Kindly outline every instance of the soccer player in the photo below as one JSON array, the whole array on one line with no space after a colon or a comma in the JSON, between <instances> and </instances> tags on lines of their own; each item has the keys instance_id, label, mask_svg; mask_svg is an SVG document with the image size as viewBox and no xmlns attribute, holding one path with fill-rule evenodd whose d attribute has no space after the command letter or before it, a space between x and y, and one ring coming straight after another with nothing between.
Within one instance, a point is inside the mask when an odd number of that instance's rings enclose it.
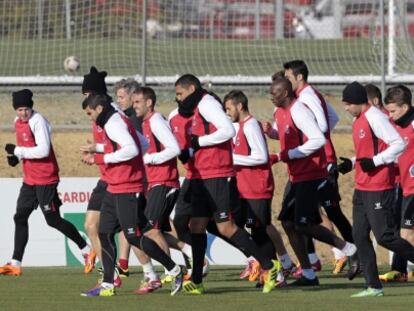
<instances>
[{"instance_id":1,"label":"soccer player","mask_svg":"<svg viewBox=\"0 0 414 311\"><path fill-rule=\"evenodd\" d=\"M165 253L169 254L169 246L163 234L165 232L171 231L169 220L169 216L175 204L179 191L179 187L177 163L177 156L180 152L179 146L171 130L168 122L164 119L162 115L154 110L156 102L156 95L153 89L148 87L140 87L133 92L132 99L134 109L137 116L143 119L143 134L149 142L149 147L144 157L144 162L148 184L147 203L144 213L148 221L149 226L144 234L155 240Z\"/></svg>"},{"instance_id":2,"label":"soccer player","mask_svg":"<svg viewBox=\"0 0 414 311\"><path fill-rule=\"evenodd\" d=\"M165 266L174 278L170 295L174 295L180 291L182 286L182 272L180 267L174 263L171 259L153 240L142 234L142 230L147 224L144 218L140 213L145 199L143 195L144 187L143 183L144 167L142 157L142 151L137 133L128 119L124 115L117 112L106 95L91 95L85 99L82 105L88 117L104 130L105 136L104 154L83 153L83 161L90 164L106 164L108 187L102 204L99 228L99 236L102 248L102 257L104 269L104 280L98 287L81 294L85 296L111 296L115 294L113 279L116 257L116 247L114 239L115 233L121 229L124 233L129 243L141 249L151 257Z\"/></svg>"},{"instance_id":3,"label":"soccer player","mask_svg":"<svg viewBox=\"0 0 414 311\"><path fill-rule=\"evenodd\" d=\"M346 111L354 117L352 129L356 158L350 159L345 158L338 168L342 174L349 173L355 166L355 189L353 197L353 233L362 265L367 288L351 297L383 296L384 292L379 279L375 253L370 236L371 229L379 245L398 253L407 260L414 261L414 248L408 241L400 238L393 224L392 210L394 198L394 161L405 149L403 140L391 123L388 117L377 108L368 104L367 94L365 88L357 82L352 82L345 87L342 94L342 100Z\"/></svg>"},{"instance_id":4,"label":"soccer player","mask_svg":"<svg viewBox=\"0 0 414 311\"><path fill-rule=\"evenodd\" d=\"M22 272L21 264L28 238L28 220L32 212L40 206L42 212L48 225L56 229L76 243L85 259L85 267L90 263L90 248L81 236L73 224L64 219L60 215L59 209L62 203L58 196L57 187L59 180L59 169L51 141L51 130L48 121L39 113L33 110L33 94L28 88L12 93L13 101L13 107L16 113L15 125L17 145L9 143L5 146L8 164L13 167L22 161L23 175L23 182L17 202L16 212L14 216L15 227L14 250L11 261L0 268L0 275L20 276Z\"/></svg>"},{"instance_id":5,"label":"soccer player","mask_svg":"<svg viewBox=\"0 0 414 311\"><path fill-rule=\"evenodd\" d=\"M400 230L400 236L408 241L412 245L414 245L414 233L413 229L414 221L414 206L413 202L414 194L414 189L412 169L414 162L414 155L413 151L414 141L414 110L412 106L412 93L405 85L398 85L388 89L384 100L385 104L385 108L394 122L397 130L404 140L407 149L398 157L398 171L399 183L396 183L395 201L394 208L394 219L397 230ZM407 275L407 260L402 257L399 253L394 253L391 266L391 271L379 276L381 281L390 282L406 282L408 278Z\"/></svg>"},{"instance_id":6,"label":"soccer player","mask_svg":"<svg viewBox=\"0 0 414 311\"><path fill-rule=\"evenodd\" d=\"M307 82L309 73L307 66L303 60L294 60L283 64L285 75L292 84L292 87L298 100L305 104L314 114L319 127L326 139L326 143L324 147L328 165L328 177L327 182L324 187L320 192L323 196L320 203L327 215L328 219L322 214L323 225L332 231L333 227L331 221L335 224L344 239L348 242L353 243L352 230L352 226L340 208L340 197L337 179L338 179L337 161L335 149L331 140L330 134L337 123L339 119L334 109L324 98L319 92ZM336 248L332 249L335 259L334 274L340 273L349 259ZM321 271L320 261L316 255L313 240L309 238L308 245L308 255L313 266L316 271ZM357 273L358 267L357 258L353 258L351 268L348 273L348 278L353 279Z\"/></svg>"},{"instance_id":7,"label":"soccer player","mask_svg":"<svg viewBox=\"0 0 414 311\"><path fill-rule=\"evenodd\" d=\"M133 92L140 87L139 83L133 79L123 79L115 83L114 87L116 94L119 108L122 110L132 123L135 129L142 135L142 126L143 118L137 116L133 107L132 98ZM145 294L157 289L161 286L159 277L155 271L150 258L142 251L137 248L133 247L134 252L142 266L143 270L144 276L141 286L136 292L138 294ZM131 247L127 240L122 232L119 233L119 249L118 270L121 277L129 277L129 256ZM146 180L144 181L145 189L147 188Z\"/></svg>"},{"instance_id":8,"label":"soccer player","mask_svg":"<svg viewBox=\"0 0 414 311\"><path fill-rule=\"evenodd\" d=\"M206 229L210 217L213 217L221 234L230 240L240 249L246 250L258 260L265 271L263 292L268 294L274 287L276 278L280 268L280 264L263 255L258 247L250 238L247 232L236 226L232 221L231 210L236 203L232 201L233 195L237 190L233 165L231 140L235 133L233 126L225 113L221 104L212 96L202 89L200 81L194 75L186 74L178 79L175 84L176 98L180 105L193 113L191 131L191 150L194 154L194 162L190 162L191 177L190 181L192 212L190 227L192 238L193 268L191 281L185 281L184 290L191 294L201 294L205 291L202 282L202 270L207 242Z\"/></svg>"},{"instance_id":9,"label":"soccer player","mask_svg":"<svg viewBox=\"0 0 414 311\"><path fill-rule=\"evenodd\" d=\"M273 162L282 161L287 163L288 168L289 180L286 187L281 210L279 217L303 270L303 274L292 285L299 286L320 285L308 258L305 241L305 237L312 237L338 248L347 256L355 255L356 246L337 237L328 229L320 225L321 219L319 209L320 194L319 190L325 185L328 173L324 147L326 140L318 125L312 112L299 100L295 98L291 82L286 78L280 78L273 81L271 89L272 102L277 108L274 115L275 123L277 127L277 134L280 141L281 151L274 157Z\"/></svg>"},{"instance_id":10,"label":"soccer player","mask_svg":"<svg viewBox=\"0 0 414 311\"><path fill-rule=\"evenodd\" d=\"M101 204L107 187L105 172L105 165L99 165L101 176L96 186L93 190L87 208L85 216L84 227L92 245L91 259L88 265L85 265L85 273L91 273L95 265L96 255L102 264L101 247L98 234L99 230L98 231ZM85 96L89 96L91 94L107 94L107 89L105 81L105 78L107 74L105 71L99 72L96 67L92 66L89 73L84 76L82 87L82 92ZM94 123L92 124L94 143L92 144L89 143L80 147L81 152L95 152L95 144L103 144L104 137L100 128ZM120 286L119 280L117 279L116 283Z\"/></svg>"},{"instance_id":11,"label":"soccer player","mask_svg":"<svg viewBox=\"0 0 414 311\"><path fill-rule=\"evenodd\" d=\"M287 252L280 234L271 222L271 206L274 189L274 181L269 160L267 143L263 131L259 122L250 114L248 106L248 100L245 94L238 90L233 90L224 97L224 101L226 112L236 126L236 135L234 140L233 159L236 172L237 186L241 199L242 210L246 218L246 226L252 230L251 235L253 239L263 250L269 258L274 258L276 250L280 258L283 268L287 271L292 268L293 264ZM251 281L254 277L254 271L260 271L260 269L254 268L256 261L249 261L247 267L246 273ZM279 285L284 284L284 280L280 280Z\"/></svg>"},{"instance_id":12,"label":"soccer player","mask_svg":"<svg viewBox=\"0 0 414 311\"><path fill-rule=\"evenodd\" d=\"M389 114L388 113L383 103L381 91L378 87L372 84L366 84L365 87L367 94L368 102L370 105L375 107L387 114Z\"/></svg>"},{"instance_id":13,"label":"soccer player","mask_svg":"<svg viewBox=\"0 0 414 311\"><path fill-rule=\"evenodd\" d=\"M132 98L133 92L139 88L140 84L135 80L130 78L128 79L123 79L119 81L114 84L114 88L117 98L117 102L120 108L128 117L133 124L136 130L142 133L142 126L143 118L137 116L133 107Z\"/></svg>"}]
</instances>

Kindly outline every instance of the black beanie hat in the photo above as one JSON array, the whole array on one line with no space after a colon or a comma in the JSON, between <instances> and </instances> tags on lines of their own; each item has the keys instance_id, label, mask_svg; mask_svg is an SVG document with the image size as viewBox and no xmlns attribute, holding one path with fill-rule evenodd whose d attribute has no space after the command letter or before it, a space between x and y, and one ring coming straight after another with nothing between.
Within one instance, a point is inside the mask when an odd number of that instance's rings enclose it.
<instances>
[{"instance_id":1,"label":"black beanie hat","mask_svg":"<svg viewBox=\"0 0 414 311\"><path fill-rule=\"evenodd\" d=\"M92 92L98 94L105 94L107 93L107 89L105 81L105 77L107 76L107 72L103 71L102 72L98 72L97 68L93 66L90 69L90 70L89 74L84 75L84 78L82 86L82 93Z\"/></svg>"},{"instance_id":2,"label":"black beanie hat","mask_svg":"<svg viewBox=\"0 0 414 311\"><path fill-rule=\"evenodd\" d=\"M345 102L358 105L367 103L368 102L367 93L365 87L363 86L359 83L355 81L345 86L342 95L342 101Z\"/></svg>"},{"instance_id":3,"label":"black beanie hat","mask_svg":"<svg viewBox=\"0 0 414 311\"><path fill-rule=\"evenodd\" d=\"M33 99L32 101L33 93L28 89L22 89L24 90L17 91L12 93L13 107L15 110L22 107L27 107L32 108L33 106Z\"/></svg>"}]
</instances>

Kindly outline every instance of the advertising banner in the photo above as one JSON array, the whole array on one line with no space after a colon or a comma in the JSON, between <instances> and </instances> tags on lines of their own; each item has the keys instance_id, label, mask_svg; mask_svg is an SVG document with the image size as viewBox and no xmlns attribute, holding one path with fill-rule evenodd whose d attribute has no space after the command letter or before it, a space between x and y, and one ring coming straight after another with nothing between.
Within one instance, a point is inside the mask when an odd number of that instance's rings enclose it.
<instances>
[{"instance_id":1,"label":"advertising banner","mask_svg":"<svg viewBox=\"0 0 414 311\"><path fill-rule=\"evenodd\" d=\"M35 209L29 219L29 239L23 259L23 266L48 266L83 265L83 260L81 253L76 244L64 237L61 233L47 225L40 209ZM62 178L58 187L59 195L63 203L60 210L62 217L74 224L83 237L88 239L83 226L86 209L92 190L96 185L98 178ZM0 219L1 234L0 239L0 263L4 263L10 260L13 252L14 240L14 225L13 216L15 212L17 199L23 180L19 178L0 178L0 196L2 200L2 215ZM245 263L245 256L239 251L214 235L208 235L208 245L206 254L211 264L236 265ZM178 251L172 250L171 253L174 260L179 263L184 263L182 256ZM140 264L131 252L130 265Z\"/></svg>"}]
</instances>

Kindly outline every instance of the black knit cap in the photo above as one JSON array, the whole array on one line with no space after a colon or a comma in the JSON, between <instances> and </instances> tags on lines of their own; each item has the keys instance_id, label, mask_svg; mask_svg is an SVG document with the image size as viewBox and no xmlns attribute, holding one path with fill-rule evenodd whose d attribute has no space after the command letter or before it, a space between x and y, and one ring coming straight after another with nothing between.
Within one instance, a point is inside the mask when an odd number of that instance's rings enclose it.
<instances>
[{"instance_id":1,"label":"black knit cap","mask_svg":"<svg viewBox=\"0 0 414 311\"><path fill-rule=\"evenodd\" d=\"M105 81L105 77L107 76L107 72L103 71L102 72L98 72L97 68L93 66L92 66L89 73L85 75L84 74L84 78L82 86L82 93L92 92L98 94L105 94L107 93L107 89Z\"/></svg>"},{"instance_id":2,"label":"black knit cap","mask_svg":"<svg viewBox=\"0 0 414 311\"><path fill-rule=\"evenodd\" d=\"M342 95L342 101L345 102L358 105L367 103L368 102L367 93L365 87L363 86L359 83L355 81L345 86Z\"/></svg>"},{"instance_id":3,"label":"black knit cap","mask_svg":"<svg viewBox=\"0 0 414 311\"><path fill-rule=\"evenodd\" d=\"M13 107L15 110L22 107L27 107L32 108L33 106L33 99L32 101L33 93L28 89L22 89L24 90L17 91L12 93Z\"/></svg>"}]
</instances>

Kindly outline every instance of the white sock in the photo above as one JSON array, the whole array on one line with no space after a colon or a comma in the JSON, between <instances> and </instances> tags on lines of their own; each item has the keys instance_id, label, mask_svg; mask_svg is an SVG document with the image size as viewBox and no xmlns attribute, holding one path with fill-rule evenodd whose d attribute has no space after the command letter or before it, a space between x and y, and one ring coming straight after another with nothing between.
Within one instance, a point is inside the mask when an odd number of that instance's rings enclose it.
<instances>
[{"instance_id":1,"label":"white sock","mask_svg":"<svg viewBox=\"0 0 414 311\"><path fill-rule=\"evenodd\" d=\"M181 271L181 269L179 265L175 265L175 266L172 270L168 271L167 272L168 275L174 276L178 275Z\"/></svg>"},{"instance_id":2,"label":"white sock","mask_svg":"<svg viewBox=\"0 0 414 311\"><path fill-rule=\"evenodd\" d=\"M112 283L102 282L101 285L102 288L109 289L114 288L114 284Z\"/></svg>"},{"instance_id":3,"label":"white sock","mask_svg":"<svg viewBox=\"0 0 414 311\"><path fill-rule=\"evenodd\" d=\"M12 264L10 265L17 267L21 267L21 261L13 259L12 258L10 262Z\"/></svg>"},{"instance_id":4,"label":"white sock","mask_svg":"<svg viewBox=\"0 0 414 311\"><path fill-rule=\"evenodd\" d=\"M143 272L146 273L154 272L154 268L151 261L147 262L149 263L143 264L142 263Z\"/></svg>"},{"instance_id":5,"label":"white sock","mask_svg":"<svg viewBox=\"0 0 414 311\"><path fill-rule=\"evenodd\" d=\"M334 258L337 260L342 259L340 258L346 257L342 252L342 251L335 247L334 248L333 246L332 251L334 255Z\"/></svg>"},{"instance_id":6,"label":"white sock","mask_svg":"<svg viewBox=\"0 0 414 311\"><path fill-rule=\"evenodd\" d=\"M343 249L341 249L342 253L344 253L344 255L348 256L348 257L353 255L354 253L355 255L356 250L356 246L354 244L347 242L346 243Z\"/></svg>"},{"instance_id":7,"label":"white sock","mask_svg":"<svg viewBox=\"0 0 414 311\"><path fill-rule=\"evenodd\" d=\"M314 271L312 270L314 269L303 269L303 272L302 273L305 278L310 279L310 280L315 279L316 275Z\"/></svg>"},{"instance_id":8,"label":"white sock","mask_svg":"<svg viewBox=\"0 0 414 311\"><path fill-rule=\"evenodd\" d=\"M184 243L184 245L182 249L181 248L182 253L183 253L188 257L191 259L193 258L192 255L192 247L188 244Z\"/></svg>"},{"instance_id":9,"label":"white sock","mask_svg":"<svg viewBox=\"0 0 414 311\"><path fill-rule=\"evenodd\" d=\"M277 281L280 282L284 281L285 277L284 279L284 276L282 272L278 272L277 277Z\"/></svg>"},{"instance_id":10,"label":"white sock","mask_svg":"<svg viewBox=\"0 0 414 311\"><path fill-rule=\"evenodd\" d=\"M144 276L148 277L151 281L152 280L158 279L157 275L154 270L154 268L151 261L147 263L142 265L143 268Z\"/></svg>"},{"instance_id":11,"label":"white sock","mask_svg":"<svg viewBox=\"0 0 414 311\"><path fill-rule=\"evenodd\" d=\"M283 268L286 269L290 268L293 264L291 259L289 255L287 253L283 255L279 258Z\"/></svg>"},{"instance_id":12,"label":"white sock","mask_svg":"<svg viewBox=\"0 0 414 311\"><path fill-rule=\"evenodd\" d=\"M316 263L319 259L316 253L309 253L308 256L309 259L311 264L312 264Z\"/></svg>"},{"instance_id":13,"label":"white sock","mask_svg":"<svg viewBox=\"0 0 414 311\"><path fill-rule=\"evenodd\" d=\"M85 247L81 249L81 253L84 255L90 253L91 249L89 245L86 245Z\"/></svg>"},{"instance_id":14,"label":"white sock","mask_svg":"<svg viewBox=\"0 0 414 311\"><path fill-rule=\"evenodd\" d=\"M249 261L253 261L256 259L252 256L251 256L246 259L246 263L251 262Z\"/></svg>"}]
</instances>

